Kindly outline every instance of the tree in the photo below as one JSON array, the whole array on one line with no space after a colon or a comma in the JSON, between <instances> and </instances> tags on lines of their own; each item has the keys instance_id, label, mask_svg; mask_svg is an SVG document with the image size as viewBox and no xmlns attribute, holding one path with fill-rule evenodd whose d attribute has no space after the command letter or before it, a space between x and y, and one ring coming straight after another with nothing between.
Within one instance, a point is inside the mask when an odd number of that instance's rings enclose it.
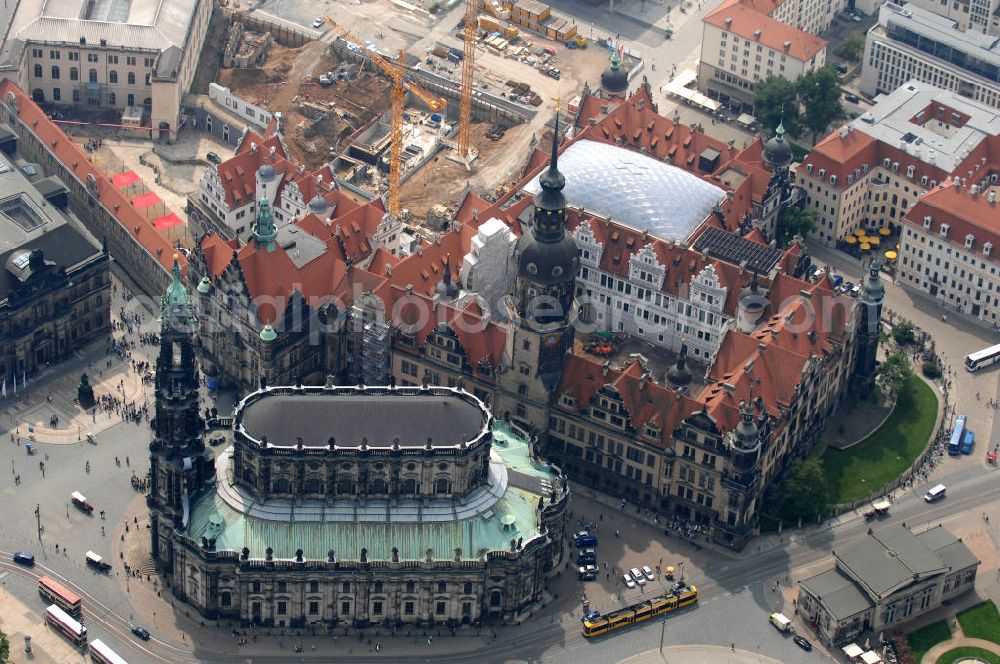
<instances>
[{"instance_id":1,"label":"tree","mask_svg":"<svg viewBox=\"0 0 1000 664\"><path fill-rule=\"evenodd\" d=\"M798 208L793 206L785 209L780 218L778 226L778 241L781 246L786 246L796 234L803 237L816 229L819 219L819 215L815 210Z\"/></svg>"},{"instance_id":2,"label":"tree","mask_svg":"<svg viewBox=\"0 0 1000 664\"><path fill-rule=\"evenodd\" d=\"M900 389L904 386L913 374L909 360L901 352L895 352L888 356L880 365L877 372L876 382L881 389L891 394L898 394Z\"/></svg>"},{"instance_id":3,"label":"tree","mask_svg":"<svg viewBox=\"0 0 1000 664\"><path fill-rule=\"evenodd\" d=\"M925 377L932 380L940 378L942 375L942 369L936 362L925 361L922 366L922 372Z\"/></svg>"},{"instance_id":4,"label":"tree","mask_svg":"<svg viewBox=\"0 0 1000 664\"><path fill-rule=\"evenodd\" d=\"M902 318L893 328L892 335L897 344L901 345L907 345L915 343L916 339L914 326L912 322Z\"/></svg>"},{"instance_id":5,"label":"tree","mask_svg":"<svg viewBox=\"0 0 1000 664\"><path fill-rule=\"evenodd\" d=\"M0 664L6 664L9 660L9 642L7 637L4 632L0 631Z\"/></svg>"},{"instance_id":6,"label":"tree","mask_svg":"<svg viewBox=\"0 0 1000 664\"><path fill-rule=\"evenodd\" d=\"M864 36L859 32L852 32L837 48L834 52L836 55L850 61L855 62L859 61L864 53L865 43Z\"/></svg>"},{"instance_id":7,"label":"tree","mask_svg":"<svg viewBox=\"0 0 1000 664\"><path fill-rule=\"evenodd\" d=\"M801 133L800 114L795 84L781 77L771 75L756 84L754 102L756 116L762 127L773 132L781 122L788 136L797 138Z\"/></svg>"},{"instance_id":8,"label":"tree","mask_svg":"<svg viewBox=\"0 0 1000 664\"><path fill-rule=\"evenodd\" d=\"M815 458L808 458L795 460L790 467L783 484L783 490L786 500L784 513L794 518L809 518L822 514L825 510L829 499L829 495L821 461Z\"/></svg>"},{"instance_id":9,"label":"tree","mask_svg":"<svg viewBox=\"0 0 1000 664\"><path fill-rule=\"evenodd\" d=\"M841 102L841 90L838 83L836 71L832 67L826 66L819 69L810 71L798 79L796 86L799 98L805 110L803 117L803 123L813 134L812 139L814 144L819 134L824 131L832 124L847 117Z\"/></svg>"}]
</instances>

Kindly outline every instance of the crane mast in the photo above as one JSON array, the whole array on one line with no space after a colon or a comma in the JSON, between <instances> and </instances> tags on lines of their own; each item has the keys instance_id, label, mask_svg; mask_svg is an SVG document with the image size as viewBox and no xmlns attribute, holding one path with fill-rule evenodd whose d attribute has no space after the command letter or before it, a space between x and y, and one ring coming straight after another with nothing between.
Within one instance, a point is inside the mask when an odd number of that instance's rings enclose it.
<instances>
[{"instance_id":1,"label":"crane mast","mask_svg":"<svg viewBox=\"0 0 1000 664\"><path fill-rule=\"evenodd\" d=\"M460 121L459 126L458 149L459 156L464 159L468 156L471 139L472 108L476 31L477 17L476 0L466 0L466 12L463 36L464 42L464 52L460 93Z\"/></svg>"}]
</instances>

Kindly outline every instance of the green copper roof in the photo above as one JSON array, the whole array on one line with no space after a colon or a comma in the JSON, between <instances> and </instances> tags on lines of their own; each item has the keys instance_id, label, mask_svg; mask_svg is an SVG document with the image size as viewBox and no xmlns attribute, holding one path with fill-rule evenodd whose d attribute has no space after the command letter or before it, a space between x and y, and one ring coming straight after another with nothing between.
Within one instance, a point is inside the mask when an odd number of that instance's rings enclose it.
<instances>
[{"instance_id":1,"label":"green copper roof","mask_svg":"<svg viewBox=\"0 0 1000 664\"><path fill-rule=\"evenodd\" d=\"M272 342L277 338L277 334L273 328L270 324L266 324L262 330L260 334L260 339L265 342Z\"/></svg>"},{"instance_id":2,"label":"green copper roof","mask_svg":"<svg viewBox=\"0 0 1000 664\"><path fill-rule=\"evenodd\" d=\"M207 275L202 278L197 287L198 292L203 295L208 295L211 291L212 285Z\"/></svg>"},{"instance_id":3,"label":"green copper roof","mask_svg":"<svg viewBox=\"0 0 1000 664\"><path fill-rule=\"evenodd\" d=\"M258 246L262 245L266 245L269 251L274 249L275 243L277 236L277 229L275 225L273 211L269 200L264 195L258 203L257 214L253 232L255 240Z\"/></svg>"},{"instance_id":4,"label":"green copper roof","mask_svg":"<svg viewBox=\"0 0 1000 664\"><path fill-rule=\"evenodd\" d=\"M189 299L188 292L183 282L179 262L179 254L174 254L173 260L172 277L172 281L165 294L165 304L169 306L181 306L189 303Z\"/></svg>"},{"instance_id":5,"label":"green copper roof","mask_svg":"<svg viewBox=\"0 0 1000 664\"><path fill-rule=\"evenodd\" d=\"M463 519L445 514L428 516L426 507L421 521L407 514L405 509L389 508L379 520L370 515L359 518L363 509L356 502L340 501L334 505L310 510L290 501L282 501L291 514L285 519L248 516L235 509L216 490L198 500L193 508L189 531L192 537L216 536L216 549L238 551L247 546L253 558L262 559L268 546L273 549L275 558L291 559L300 547L307 559L325 560L331 548L340 560L358 560L362 548L367 548L369 560L391 560L393 547L398 548L400 560L425 560L429 549L434 560L454 560L456 549L461 549L461 560L477 560L481 550L509 550L511 539L523 538L527 540L539 532L538 499L543 496L548 503L549 495L521 488L524 478L508 481L506 492L486 511ZM547 480L557 487L560 482L548 467L529 459L527 441L502 430L495 431L494 452L506 464L508 472ZM335 510L340 520L327 520Z\"/></svg>"}]
</instances>

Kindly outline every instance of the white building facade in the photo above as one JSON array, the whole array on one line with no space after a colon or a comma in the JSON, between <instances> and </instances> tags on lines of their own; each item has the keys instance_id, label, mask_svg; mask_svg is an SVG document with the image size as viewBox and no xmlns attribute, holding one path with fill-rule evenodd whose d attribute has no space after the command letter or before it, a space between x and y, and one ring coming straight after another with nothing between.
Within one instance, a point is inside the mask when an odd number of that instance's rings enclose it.
<instances>
[{"instance_id":1,"label":"white building facade","mask_svg":"<svg viewBox=\"0 0 1000 664\"><path fill-rule=\"evenodd\" d=\"M949 91L995 108L1000 108L1000 42L995 38L974 31L962 32L954 21L915 6L887 3L880 8L878 24L868 33L859 90L869 96L891 92L912 79Z\"/></svg>"},{"instance_id":2,"label":"white building facade","mask_svg":"<svg viewBox=\"0 0 1000 664\"><path fill-rule=\"evenodd\" d=\"M470 251L464 256L460 272L461 285L464 290L476 293L486 301L495 317L505 318L505 307L500 306L501 300L513 291L514 280L516 273L512 261L517 238L506 224L495 218L491 218L479 226L477 234L472 238Z\"/></svg>"}]
</instances>

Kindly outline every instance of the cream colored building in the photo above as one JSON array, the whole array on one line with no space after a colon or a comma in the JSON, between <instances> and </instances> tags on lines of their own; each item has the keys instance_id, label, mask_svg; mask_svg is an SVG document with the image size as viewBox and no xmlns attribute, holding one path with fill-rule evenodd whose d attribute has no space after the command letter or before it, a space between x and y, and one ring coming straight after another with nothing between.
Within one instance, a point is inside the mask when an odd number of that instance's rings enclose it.
<instances>
[{"instance_id":1,"label":"cream colored building","mask_svg":"<svg viewBox=\"0 0 1000 664\"><path fill-rule=\"evenodd\" d=\"M983 178L990 146L1000 135L1000 111L946 90L909 80L857 119L832 133L816 145L798 168L796 175L797 184L806 192L808 207L820 214L820 221L810 238L833 246L856 228L900 230L904 219L923 196L952 177L964 178L969 184Z\"/></svg>"},{"instance_id":2,"label":"cream colored building","mask_svg":"<svg viewBox=\"0 0 1000 664\"><path fill-rule=\"evenodd\" d=\"M955 21L959 30L980 32L995 36L1000 36L1000 0L962 0L942 3L938 0L911 0L907 4L911 6L918 7Z\"/></svg>"},{"instance_id":3,"label":"cream colored building","mask_svg":"<svg viewBox=\"0 0 1000 664\"><path fill-rule=\"evenodd\" d=\"M143 110L144 124L157 131L162 140L175 140L180 122L182 100L192 83L213 8L212 0L21 0L9 27L7 41L0 62L0 75L13 80L39 103L80 106L93 111L113 109L125 112L129 106Z\"/></svg>"},{"instance_id":4,"label":"cream colored building","mask_svg":"<svg viewBox=\"0 0 1000 664\"><path fill-rule=\"evenodd\" d=\"M773 17L751 3L738 0L729 0L704 18L701 54L698 72L698 89L733 108L751 112L753 103L755 83L772 75L794 81L807 72L822 67L825 63L827 42L807 31ZM775 12L790 3L783 3Z\"/></svg>"}]
</instances>

